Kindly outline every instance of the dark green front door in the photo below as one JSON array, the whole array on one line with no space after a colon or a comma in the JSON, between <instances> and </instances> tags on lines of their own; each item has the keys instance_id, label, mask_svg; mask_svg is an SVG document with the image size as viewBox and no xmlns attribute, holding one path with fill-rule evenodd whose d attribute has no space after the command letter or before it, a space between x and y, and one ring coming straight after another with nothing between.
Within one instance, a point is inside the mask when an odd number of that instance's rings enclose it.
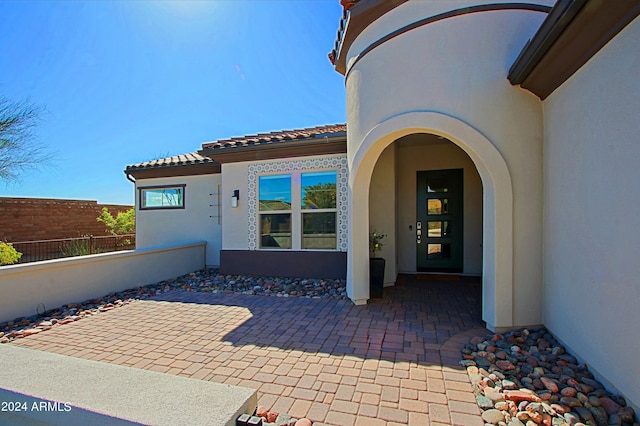
<instances>
[{"instance_id":1,"label":"dark green front door","mask_svg":"<svg viewBox=\"0 0 640 426\"><path fill-rule=\"evenodd\" d=\"M453 169L451 170L425 171L417 171L417 217L416 228L417 270L433 272L463 272L463 169Z\"/></svg>"}]
</instances>

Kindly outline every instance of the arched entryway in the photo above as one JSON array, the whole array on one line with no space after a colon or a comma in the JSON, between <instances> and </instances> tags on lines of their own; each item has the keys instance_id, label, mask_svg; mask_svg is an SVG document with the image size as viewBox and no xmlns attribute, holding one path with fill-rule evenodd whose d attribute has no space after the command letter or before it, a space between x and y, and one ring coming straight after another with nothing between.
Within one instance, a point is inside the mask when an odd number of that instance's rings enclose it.
<instances>
[{"instance_id":1,"label":"arched entryway","mask_svg":"<svg viewBox=\"0 0 640 426\"><path fill-rule=\"evenodd\" d=\"M407 135L426 134L439 136L455 144L467 154L475 166L482 182L483 193L482 206L482 230L483 318L491 329L513 326L512 306L513 236L513 211L511 178L504 159L488 138L465 122L440 113L430 112L410 112L393 117L373 127L360 144L349 140L349 147L358 146L357 151L348 153L350 173L350 232L348 258L347 289L350 297L356 303L365 303L369 297L368 278L368 250L370 186L375 166L383 152L388 146Z\"/></svg>"}]
</instances>

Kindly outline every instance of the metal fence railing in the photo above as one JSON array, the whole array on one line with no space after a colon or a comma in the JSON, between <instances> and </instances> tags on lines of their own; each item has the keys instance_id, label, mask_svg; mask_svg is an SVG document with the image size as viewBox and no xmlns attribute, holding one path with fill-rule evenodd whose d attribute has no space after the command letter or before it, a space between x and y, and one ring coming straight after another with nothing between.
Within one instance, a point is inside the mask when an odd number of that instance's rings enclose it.
<instances>
[{"instance_id":1,"label":"metal fence railing","mask_svg":"<svg viewBox=\"0 0 640 426\"><path fill-rule=\"evenodd\" d=\"M69 257L126 250L135 249L135 234L127 234L125 235L99 236L89 236L83 237L34 241L12 242L13 247L23 255L18 262L19 264L47 260Z\"/></svg>"}]
</instances>

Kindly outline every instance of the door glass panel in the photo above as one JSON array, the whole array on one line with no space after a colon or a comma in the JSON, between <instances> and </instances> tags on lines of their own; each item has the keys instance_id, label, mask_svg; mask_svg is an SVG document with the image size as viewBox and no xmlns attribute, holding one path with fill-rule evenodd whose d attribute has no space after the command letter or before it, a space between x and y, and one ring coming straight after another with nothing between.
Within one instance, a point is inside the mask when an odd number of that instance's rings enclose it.
<instances>
[{"instance_id":1,"label":"door glass panel","mask_svg":"<svg viewBox=\"0 0 640 426\"><path fill-rule=\"evenodd\" d=\"M448 179L444 179L430 178L427 184L427 192L434 193L449 192L449 188Z\"/></svg>"},{"instance_id":2,"label":"door glass panel","mask_svg":"<svg viewBox=\"0 0 640 426\"><path fill-rule=\"evenodd\" d=\"M447 243L441 244L428 244L427 253L427 260L443 259L447 259L451 257L451 245Z\"/></svg>"},{"instance_id":3,"label":"door glass panel","mask_svg":"<svg viewBox=\"0 0 640 426\"><path fill-rule=\"evenodd\" d=\"M428 237L441 237L442 235L442 230L443 222L441 221L431 221L427 223L428 227Z\"/></svg>"},{"instance_id":4,"label":"door glass panel","mask_svg":"<svg viewBox=\"0 0 640 426\"><path fill-rule=\"evenodd\" d=\"M431 221L427 223L428 225L428 237L436 238L439 237L444 237L448 236L450 231L449 226L449 221Z\"/></svg>"},{"instance_id":5,"label":"door glass panel","mask_svg":"<svg viewBox=\"0 0 640 426\"><path fill-rule=\"evenodd\" d=\"M427 215L435 215L448 214L449 208L449 199L428 199L427 204Z\"/></svg>"},{"instance_id":6,"label":"door glass panel","mask_svg":"<svg viewBox=\"0 0 640 426\"><path fill-rule=\"evenodd\" d=\"M442 212L442 200L438 199L428 199L427 208L427 214L431 215L435 215L443 213Z\"/></svg>"}]
</instances>

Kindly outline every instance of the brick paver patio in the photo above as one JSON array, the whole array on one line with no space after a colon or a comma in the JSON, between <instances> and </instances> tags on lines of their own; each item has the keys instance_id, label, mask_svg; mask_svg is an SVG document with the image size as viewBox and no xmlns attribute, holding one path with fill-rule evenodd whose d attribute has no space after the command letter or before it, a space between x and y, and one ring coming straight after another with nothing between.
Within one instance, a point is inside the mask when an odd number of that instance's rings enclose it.
<instances>
[{"instance_id":1,"label":"brick paver patio","mask_svg":"<svg viewBox=\"0 0 640 426\"><path fill-rule=\"evenodd\" d=\"M141 301L16 341L12 344L61 354L258 389L259 405L297 417L309 417L316 426L327 425L483 425L466 372L458 365L460 348L475 334L485 333L481 320L481 287L478 280L440 281L422 280L418 277L401 276L395 288L385 290L385 298L373 300L366 306L354 306L347 301L201 293L169 292L150 300Z\"/></svg>"}]
</instances>

